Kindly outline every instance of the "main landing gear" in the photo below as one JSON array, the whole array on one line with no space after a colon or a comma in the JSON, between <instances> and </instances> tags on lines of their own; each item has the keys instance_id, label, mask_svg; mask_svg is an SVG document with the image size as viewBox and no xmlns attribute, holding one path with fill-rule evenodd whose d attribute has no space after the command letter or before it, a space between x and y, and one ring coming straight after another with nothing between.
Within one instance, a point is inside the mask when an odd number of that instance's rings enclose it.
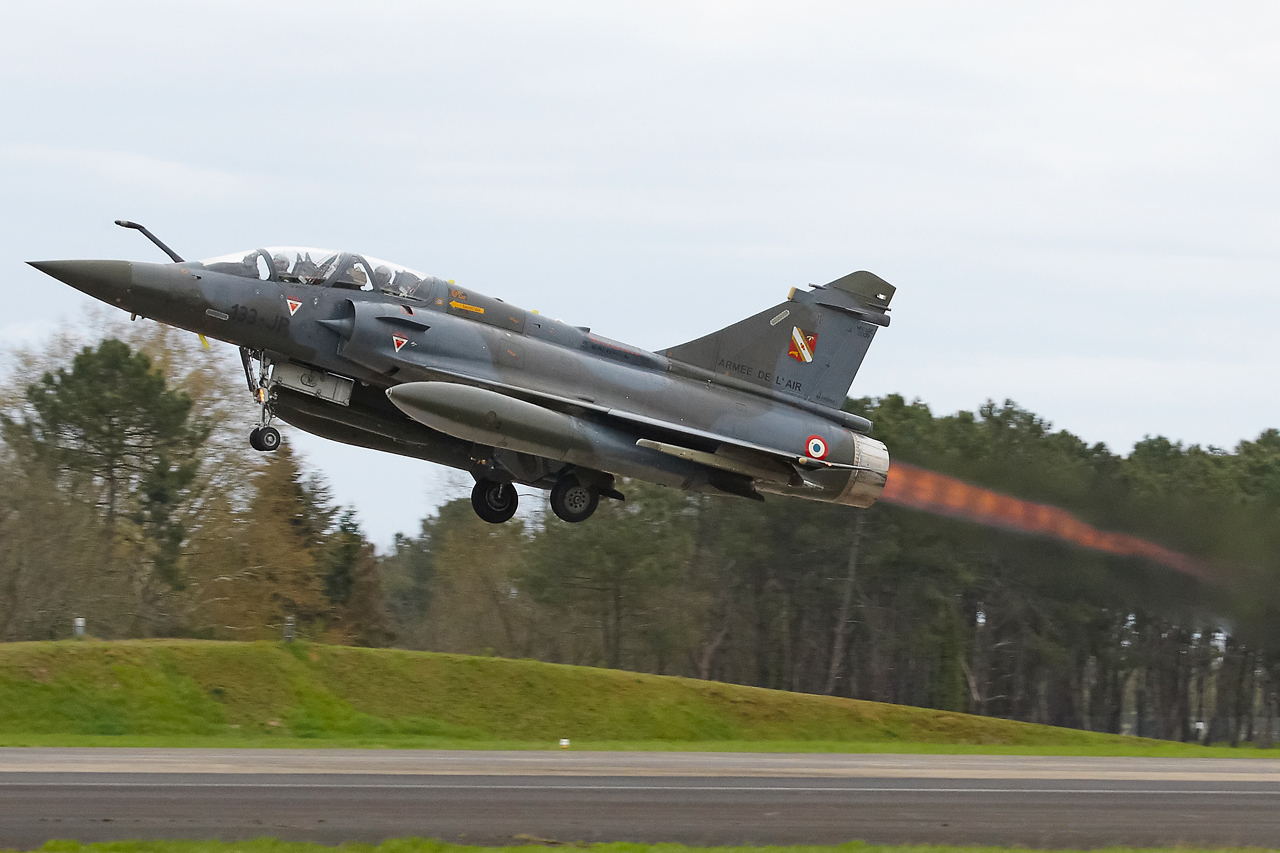
<instances>
[{"instance_id":1,"label":"main landing gear","mask_svg":"<svg viewBox=\"0 0 1280 853\"><path fill-rule=\"evenodd\" d=\"M486 522L497 524L510 520L516 513L519 499L513 481L544 489L551 484L549 502L552 512L563 521L573 523L585 521L595 513L602 497L623 501L626 497L615 488L613 475L600 471L556 464L550 460L518 454L497 452L490 448L477 447L473 450L471 474L477 479L471 494L472 506L478 516Z\"/></svg>"},{"instance_id":2,"label":"main landing gear","mask_svg":"<svg viewBox=\"0 0 1280 853\"><path fill-rule=\"evenodd\" d=\"M599 503L600 493L597 489L582 483L576 476L569 474L560 478L550 492L550 505L555 515L564 521L574 523L584 521L594 513Z\"/></svg>"},{"instance_id":3,"label":"main landing gear","mask_svg":"<svg viewBox=\"0 0 1280 853\"><path fill-rule=\"evenodd\" d=\"M514 485L509 482L481 479L476 482L471 495L471 502L476 513L482 520L494 524L506 522L514 516L518 506L518 496Z\"/></svg>"},{"instance_id":4,"label":"main landing gear","mask_svg":"<svg viewBox=\"0 0 1280 853\"><path fill-rule=\"evenodd\" d=\"M598 506L601 494L598 488L584 484L575 475L569 474L560 478L550 492L550 506L555 515L565 522L575 523L584 521L594 513ZM484 521L495 524L506 522L514 516L518 506L518 497L514 485L509 482L489 479L481 479L476 482L471 494L472 506L478 516ZM607 494L621 498L620 494L610 490Z\"/></svg>"}]
</instances>

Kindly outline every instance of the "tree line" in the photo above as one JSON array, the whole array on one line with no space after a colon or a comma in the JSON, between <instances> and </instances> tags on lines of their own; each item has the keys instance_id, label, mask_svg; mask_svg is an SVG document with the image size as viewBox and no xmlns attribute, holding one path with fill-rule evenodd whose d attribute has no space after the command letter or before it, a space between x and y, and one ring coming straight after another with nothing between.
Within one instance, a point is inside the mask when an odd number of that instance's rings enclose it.
<instances>
[{"instance_id":1,"label":"tree line","mask_svg":"<svg viewBox=\"0 0 1280 853\"><path fill-rule=\"evenodd\" d=\"M148 323L86 348L62 341L45 352L20 356L0 403L0 641L67 637L74 614L93 613L93 631L104 637L175 636L245 639L276 637L290 615L304 635L322 641L517 657L620 668L932 707L1157 738L1270 745L1275 735L1280 665L1280 432L1270 430L1227 451L1147 437L1125 456L1083 441L1008 401L942 417L903 397L850 400L846 408L869 417L896 458L1029 500L1064 507L1096 527L1144 536L1204 560L1215 575L1206 583L1145 563L883 504L862 510L777 498L764 504L627 483L625 502L607 501L589 522L568 526L536 510L519 523L491 526L476 519L465 499L447 502L380 556L347 510L288 448L260 456L243 444L252 413L232 368L175 332Z\"/></svg>"},{"instance_id":2,"label":"tree line","mask_svg":"<svg viewBox=\"0 0 1280 853\"><path fill-rule=\"evenodd\" d=\"M78 351L71 341L59 341L45 353L19 355L13 379L0 400L0 482L0 634L3 641L66 637L72 616L86 616L93 634L107 638L173 636L255 639L280 636L285 618L293 616L304 633L331 641L378 645L389 641L374 549L361 533L352 512L336 505L320 477L307 473L289 448L265 457L249 451L244 440L251 414L228 366L168 327L148 324L133 332L129 343L114 337ZM75 352L64 364L56 353Z\"/></svg>"}]
</instances>

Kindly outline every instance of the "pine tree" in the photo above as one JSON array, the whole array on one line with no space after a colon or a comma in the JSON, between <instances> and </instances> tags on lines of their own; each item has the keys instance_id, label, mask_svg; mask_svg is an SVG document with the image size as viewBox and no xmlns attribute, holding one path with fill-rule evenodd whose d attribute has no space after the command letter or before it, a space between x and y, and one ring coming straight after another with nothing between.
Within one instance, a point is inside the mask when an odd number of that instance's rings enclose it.
<instances>
[{"instance_id":1,"label":"pine tree","mask_svg":"<svg viewBox=\"0 0 1280 853\"><path fill-rule=\"evenodd\" d=\"M179 561L188 532L182 513L200 465L200 452L211 432L206 419L192 415L193 401L187 393L171 388L148 356L115 339L107 339L96 348L84 347L67 367L46 371L39 381L26 385L21 404L0 416L0 433L29 477L42 478L72 501L90 502L100 509L102 536L88 535L82 545L95 556L93 572L77 579L77 589L96 591L95 622L110 635L170 634L176 627L173 604L185 584Z\"/></svg>"},{"instance_id":2,"label":"pine tree","mask_svg":"<svg viewBox=\"0 0 1280 853\"><path fill-rule=\"evenodd\" d=\"M242 613L239 625L249 634L262 637L279 636L286 618L293 616L301 634L320 632L328 606L322 590L322 573L319 559L322 533L312 512L312 501L296 459L288 443L284 441L254 480L255 491L243 535L244 567L230 594L230 603Z\"/></svg>"},{"instance_id":3,"label":"pine tree","mask_svg":"<svg viewBox=\"0 0 1280 853\"><path fill-rule=\"evenodd\" d=\"M367 646L386 646L392 638L379 575L379 564L372 545L367 541L356 520L353 510L347 509L342 514L336 529L327 537L324 556L327 569L322 587L330 608L328 637L337 642Z\"/></svg>"},{"instance_id":4,"label":"pine tree","mask_svg":"<svg viewBox=\"0 0 1280 853\"><path fill-rule=\"evenodd\" d=\"M210 434L207 425L191 422L192 399L186 394L168 388L165 378L144 353L136 353L118 339L104 340L96 350L86 347L75 357L71 368L49 372L26 390L27 411L24 417L2 417L4 440L28 459L45 461L74 479L86 477L99 486L106 523L111 528L120 515L134 508L162 528L168 514L152 506L158 501L168 501L194 478L196 453Z\"/></svg>"}]
</instances>

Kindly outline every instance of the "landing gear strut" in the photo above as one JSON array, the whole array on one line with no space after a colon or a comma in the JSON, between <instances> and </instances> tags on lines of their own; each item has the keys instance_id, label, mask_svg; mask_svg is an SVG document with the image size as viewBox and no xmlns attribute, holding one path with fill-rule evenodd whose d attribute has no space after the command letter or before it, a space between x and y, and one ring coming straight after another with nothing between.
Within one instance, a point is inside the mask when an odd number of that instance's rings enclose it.
<instances>
[{"instance_id":1,"label":"landing gear strut","mask_svg":"<svg viewBox=\"0 0 1280 853\"><path fill-rule=\"evenodd\" d=\"M278 430L271 425L274 415L273 406L275 398L275 392L271 382L272 364L261 352L253 353L241 347L241 355L249 387L260 407L259 426L252 430L249 437L250 447L261 452L272 452L278 449L281 443L281 436ZM255 375L251 365L255 357L258 363L258 369Z\"/></svg>"},{"instance_id":2,"label":"landing gear strut","mask_svg":"<svg viewBox=\"0 0 1280 853\"><path fill-rule=\"evenodd\" d=\"M518 506L518 495L512 483L486 479L477 480L471 495L471 502L476 513L482 520L494 524L506 522L514 516Z\"/></svg>"},{"instance_id":3,"label":"landing gear strut","mask_svg":"<svg viewBox=\"0 0 1280 853\"><path fill-rule=\"evenodd\" d=\"M550 495L550 505L554 514L564 521L574 523L584 521L594 513L599 503L600 493L598 489L583 484L576 476L569 474L561 478L552 489Z\"/></svg>"}]
</instances>

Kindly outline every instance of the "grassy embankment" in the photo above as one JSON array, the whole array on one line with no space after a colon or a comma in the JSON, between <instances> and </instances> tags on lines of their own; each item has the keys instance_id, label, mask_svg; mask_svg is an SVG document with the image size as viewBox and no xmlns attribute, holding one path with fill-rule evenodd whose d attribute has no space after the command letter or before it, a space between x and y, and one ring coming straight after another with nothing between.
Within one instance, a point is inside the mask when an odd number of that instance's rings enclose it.
<instances>
[{"instance_id":1,"label":"grassy embankment","mask_svg":"<svg viewBox=\"0 0 1280 853\"><path fill-rule=\"evenodd\" d=\"M491 848L457 845L419 838L391 839L377 846L351 843L333 847L263 838L245 842L193 841L132 841L88 844L72 841L52 841L36 849L45 853L546 853L547 844ZM669 844L612 843L559 845L589 850L595 853L1016 853L1025 853L1025 848L966 847L912 845L889 846L850 842L836 846L697 847ZM1217 853L1258 853L1259 848L1143 848L1105 847L1106 853L1204 853L1211 850Z\"/></svg>"},{"instance_id":2,"label":"grassy embankment","mask_svg":"<svg viewBox=\"0 0 1280 853\"><path fill-rule=\"evenodd\" d=\"M919 752L1200 756L1268 755L1270 751L1199 747L1047 727L955 713L642 674L517 660L302 644L184 641L64 642L0 644L0 746L305 746L546 749L562 737L572 738L573 748L786 751Z\"/></svg>"}]
</instances>

